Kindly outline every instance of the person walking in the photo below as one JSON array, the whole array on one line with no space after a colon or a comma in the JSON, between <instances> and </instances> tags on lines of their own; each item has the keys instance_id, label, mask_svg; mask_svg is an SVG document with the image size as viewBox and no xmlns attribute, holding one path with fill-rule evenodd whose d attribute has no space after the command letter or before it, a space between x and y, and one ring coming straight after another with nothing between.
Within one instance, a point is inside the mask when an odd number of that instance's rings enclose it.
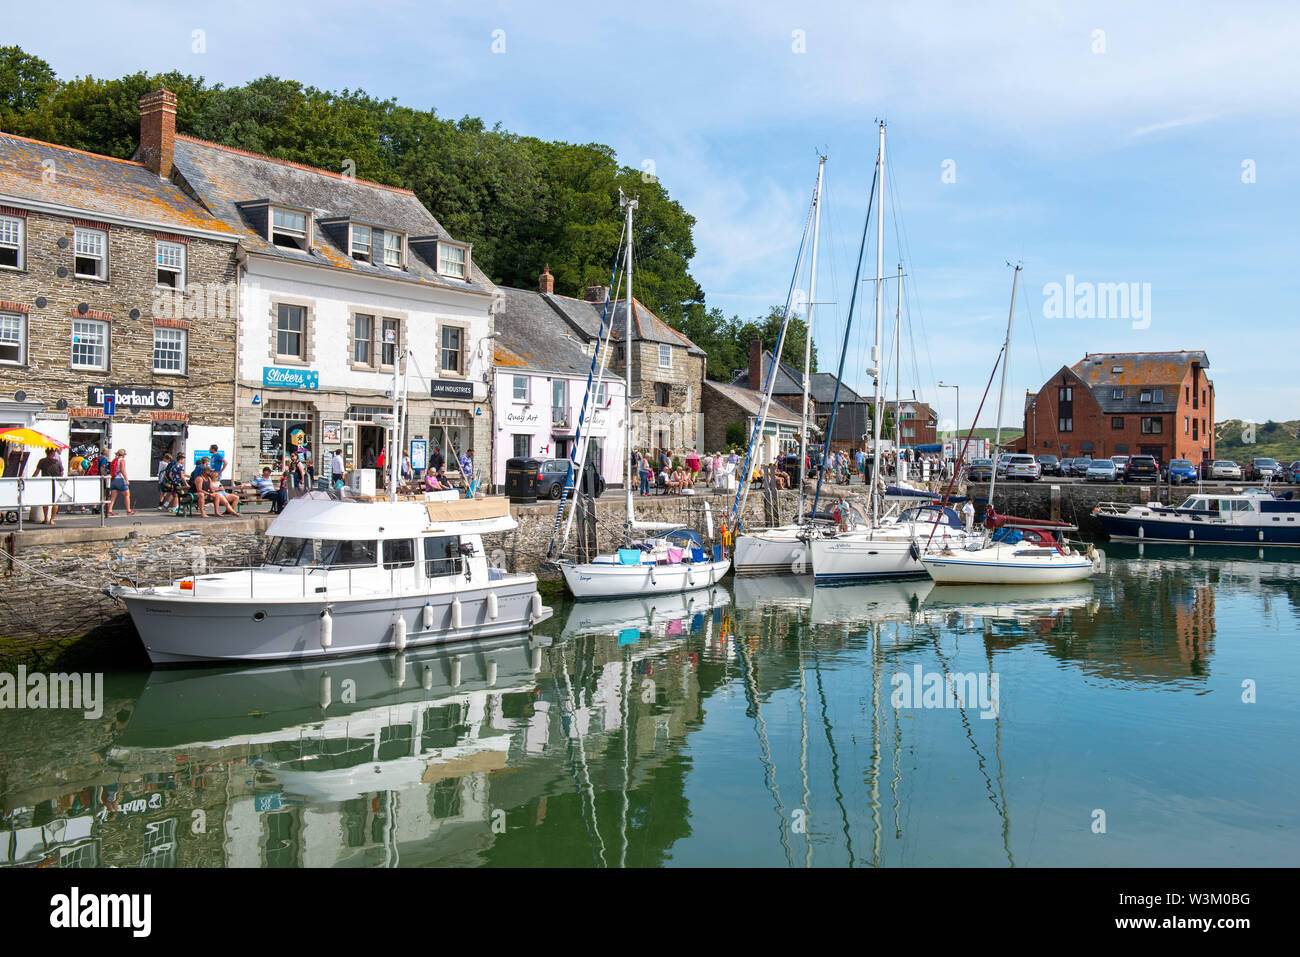
<instances>
[{"instance_id":1,"label":"person walking","mask_svg":"<svg viewBox=\"0 0 1300 957\"><path fill-rule=\"evenodd\" d=\"M341 451L336 449L331 458L331 486L336 490L341 490L344 486L344 475L345 469Z\"/></svg>"},{"instance_id":2,"label":"person walking","mask_svg":"<svg viewBox=\"0 0 1300 957\"><path fill-rule=\"evenodd\" d=\"M115 515L113 509L116 504L119 495L123 495L126 507L126 514L130 515L137 514L131 507L129 480L126 473L125 450L118 449L109 467L110 482L109 486L110 492L107 515L111 517Z\"/></svg>"},{"instance_id":3,"label":"person walking","mask_svg":"<svg viewBox=\"0 0 1300 957\"><path fill-rule=\"evenodd\" d=\"M38 461L36 468L36 474L45 477L63 477L63 469L61 461L55 448L51 447L45 449L45 457ZM46 525L55 525L55 518L58 508L58 504L51 504L46 514Z\"/></svg>"},{"instance_id":4,"label":"person walking","mask_svg":"<svg viewBox=\"0 0 1300 957\"><path fill-rule=\"evenodd\" d=\"M962 507L962 512L965 528L968 533L972 532L975 514L975 510L972 502L969 498Z\"/></svg>"}]
</instances>

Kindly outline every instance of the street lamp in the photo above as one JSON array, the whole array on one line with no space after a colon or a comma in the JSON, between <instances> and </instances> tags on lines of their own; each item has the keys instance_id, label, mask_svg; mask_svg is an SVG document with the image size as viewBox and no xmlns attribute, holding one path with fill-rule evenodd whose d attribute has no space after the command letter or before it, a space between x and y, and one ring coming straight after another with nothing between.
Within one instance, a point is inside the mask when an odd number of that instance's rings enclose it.
<instances>
[{"instance_id":1,"label":"street lamp","mask_svg":"<svg viewBox=\"0 0 1300 957\"><path fill-rule=\"evenodd\" d=\"M956 392L956 431L958 437L960 434L960 393L958 385L949 385L939 380L938 385L939 388L953 388ZM954 459L958 457L957 446L957 438L955 435L954 440Z\"/></svg>"}]
</instances>

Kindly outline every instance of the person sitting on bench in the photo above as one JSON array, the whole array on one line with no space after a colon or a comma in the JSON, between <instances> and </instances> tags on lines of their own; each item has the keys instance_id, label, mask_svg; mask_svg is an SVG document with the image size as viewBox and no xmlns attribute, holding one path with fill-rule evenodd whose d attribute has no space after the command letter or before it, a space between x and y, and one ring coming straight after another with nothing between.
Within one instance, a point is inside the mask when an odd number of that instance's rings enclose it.
<instances>
[{"instance_id":1,"label":"person sitting on bench","mask_svg":"<svg viewBox=\"0 0 1300 957\"><path fill-rule=\"evenodd\" d=\"M260 476L252 479L251 484L258 493L260 499L270 501L272 506L272 513L278 514L285 507L287 500L287 493L285 489L277 487L276 483L271 479L271 467L264 467Z\"/></svg>"}]
</instances>

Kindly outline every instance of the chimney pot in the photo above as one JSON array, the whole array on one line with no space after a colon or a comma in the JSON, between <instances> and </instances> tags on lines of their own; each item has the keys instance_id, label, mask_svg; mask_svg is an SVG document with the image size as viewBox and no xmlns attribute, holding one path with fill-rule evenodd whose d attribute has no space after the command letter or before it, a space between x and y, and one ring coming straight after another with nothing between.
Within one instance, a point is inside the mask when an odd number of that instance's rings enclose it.
<instances>
[{"instance_id":1,"label":"chimney pot","mask_svg":"<svg viewBox=\"0 0 1300 957\"><path fill-rule=\"evenodd\" d=\"M170 179L173 167L177 96L164 88L144 95L139 101L140 119L140 143L138 153L138 159L161 178Z\"/></svg>"},{"instance_id":2,"label":"chimney pot","mask_svg":"<svg viewBox=\"0 0 1300 957\"><path fill-rule=\"evenodd\" d=\"M603 304L608 299L608 288L603 285L590 285L585 288L585 300L592 303Z\"/></svg>"},{"instance_id":3,"label":"chimney pot","mask_svg":"<svg viewBox=\"0 0 1300 957\"><path fill-rule=\"evenodd\" d=\"M554 277L549 271L549 265L545 265L543 273L539 277L539 292L545 294L553 294L554 290Z\"/></svg>"}]
</instances>

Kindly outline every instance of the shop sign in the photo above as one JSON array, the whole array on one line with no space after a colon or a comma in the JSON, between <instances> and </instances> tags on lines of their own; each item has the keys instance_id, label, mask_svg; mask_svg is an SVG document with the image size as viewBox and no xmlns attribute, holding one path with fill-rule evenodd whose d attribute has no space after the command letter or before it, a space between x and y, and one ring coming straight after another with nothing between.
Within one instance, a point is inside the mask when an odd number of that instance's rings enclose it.
<instances>
[{"instance_id":1,"label":"shop sign","mask_svg":"<svg viewBox=\"0 0 1300 957\"><path fill-rule=\"evenodd\" d=\"M319 390L319 372L305 369L278 367L264 367L263 380L264 387L315 390Z\"/></svg>"},{"instance_id":2,"label":"shop sign","mask_svg":"<svg viewBox=\"0 0 1300 957\"><path fill-rule=\"evenodd\" d=\"M433 379L430 386L432 398L441 398L473 401L474 396L473 382L457 380Z\"/></svg>"},{"instance_id":3,"label":"shop sign","mask_svg":"<svg viewBox=\"0 0 1300 957\"><path fill-rule=\"evenodd\" d=\"M536 425L539 421L539 414L537 410L534 406L527 406L510 410L505 413L505 423L512 425Z\"/></svg>"},{"instance_id":4,"label":"shop sign","mask_svg":"<svg viewBox=\"0 0 1300 957\"><path fill-rule=\"evenodd\" d=\"M173 408L174 392L170 390L131 386L117 386L113 387L92 386L88 388L88 406L105 408L106 414L113 414L107 410L106 406L116 406L125 409L152 409L169 410Z\"/></svg>"},{"instance_id":5,"label":"shop sign","mask_svg":"<svg viewBox=\"0 0 1300 957\"><path fill-rule=\"evenodd\" d=\"M342 423L338 421L326 421L322 423L322 441L328 445L336 445L342 442Z\"/></svg>"}]
</instances>

